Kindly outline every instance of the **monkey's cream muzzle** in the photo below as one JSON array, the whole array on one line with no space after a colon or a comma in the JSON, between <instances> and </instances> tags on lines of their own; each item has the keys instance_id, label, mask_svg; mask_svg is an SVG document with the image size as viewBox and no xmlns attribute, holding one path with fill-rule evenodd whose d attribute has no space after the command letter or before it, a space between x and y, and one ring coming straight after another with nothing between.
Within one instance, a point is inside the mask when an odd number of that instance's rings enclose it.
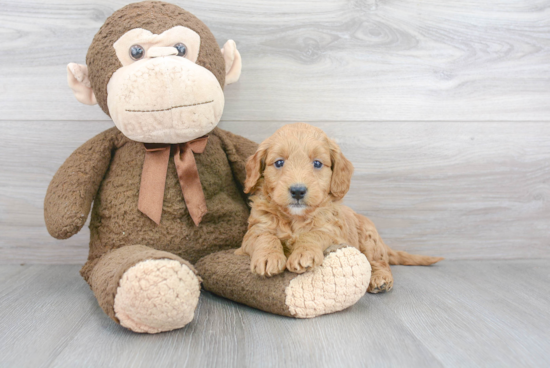
<instances>
[{"instance_id":1,"label":"monkey's cream muzzle","mask_svg":"<svg viewBox=\"0 0 550 368\"><path fill-rule=\"evenodd\" d=\"M111 78L107 86L108 96L107 102L111 117L119 130L130 139L146 143L177 143L186 142L209 133L219 123L224 107L224 93L214 74L207 69L185 58L174 56L177 51L174 47L152 47L147 52L147 58L133 63L116 71Z\"/></svg>"},{"instance_id":2,"label":"monkey's cream muzzle","mask_svg":"<svg viewBox=\"0 0 550 368\"><path fill-rule=\"evenodd\" d=\"M152 58L157 57L170 56L174 56L178 54L177 48L173 47L153 47L148 50L147 51L147 57Z\"/></svg>"}]
</instances>

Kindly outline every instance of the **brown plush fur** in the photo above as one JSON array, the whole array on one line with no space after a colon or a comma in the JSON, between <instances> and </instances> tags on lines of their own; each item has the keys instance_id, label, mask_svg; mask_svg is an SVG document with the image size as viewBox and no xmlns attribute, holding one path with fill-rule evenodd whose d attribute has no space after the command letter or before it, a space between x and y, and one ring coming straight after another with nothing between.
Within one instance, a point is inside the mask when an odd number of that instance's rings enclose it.
<instances>
[{"instance_id":1,"label":"brown plush fur","mask_svg":"<svg viewBox=\"0 0 550 368\"><path fill-rule=\"evenodd\" d=\"M270 313L287 316L292 316L286 301L286 289L290 283L297 275L289 272L285 272L269 279L262 278L250 272L250 258L246 256L239 256L234 254L234 249L210 254L198 261L195 266L203 280L202 284L205 289L227 298Z\"/></svg>"},{"instance_id":2,"label":"brown plush fur","mask_svg":"<svg viewBox=\"0 0 550 368\"><path fill-rule=\"evenodd\" d=\"M142 260L164 258L158 251L167 251L182 259L194 263L204 256L221 250L239 247L246 230L246 223L249 211L242 189L245 178L245 160L256 150L257 144L237 135L215 128L210 134L205 151L201 154L194 154L207 204L208 211L198 228L193 222L186 208L172 157L169 162L161 222L159 226L137 209L141 174L145 153L143 144L129 140L116 128L112 128L93 138L76 150L65 162L52 179L45 198L45 219L48 230L52 236L62 239L72 236L84 225L93 200L93 207L90 228L91 235L89 259L80 272L96 293L100 304L108 315L113 316L112 305L118 279L112 280L107 293L97 291L108 286L92 284L101 274L104 285L106 275L122 275L127 268ZM150 247L152 252L142 252L132 257L132 262L111 262L101 261L106 254L114 254L113 250L142 244ZM91 279L92 272L97 276Z\"/></svg>"},{"instance_id":3,"label":"brown plush fur","mask_svg":"<svg viewBox=\"0 0 550 368\"><path fill-rule=\"evenodd\" d=\"M106 21L95 36L87 53L86 62L92 87L98 103L105 113L109 115L107 103L107 85L113 73L122 66L116 55L113 45L123 34L135 28L142 28L150 31L155 34L159 34L166 30L179 25L186 26L199 34L201 38L200 50L196 63L210 70L218 80L222 89L225 83L225 63L220 49L214 37L209 29L205 24L192 14L175 5L158 1L146 1L138 3L130 4L116 11Z\"/></svg>"},{"instance_id":4,"label":"brown plush fur","mask_svg":"<svg viewBox=\"0 0 550 368\"><path fill-rule=\"evenodd\" d=\"M247 233L237 254L248 254L251 258L251 270L259 275L270 276L281 273L286 269L296 273L302 273L322 263L324 250L335 244L349 244L359 249L368 259L372 267L372 275L368 291L374 293L390 290L394 284L389 264L428 265L439 261L443 258L413 255L390 249L382 240L373 223L367 218L341 204L341 200L349 189L353 170L352 164L345 158L337 144L326 136L323 131L308 124L299 123L285 126L261 143L256 153L247 162L247 178L245 182L245 192L255 191L255 195L251 197L252 209ZM289 189L296 184L304 185L307 189L306 196L298 201L291 196ZM284 166L280 168L273 166L277 160L284 160ZM320 168L314 168L313 160L318 160L324 165Z\"/></svg>"}]
</instances>

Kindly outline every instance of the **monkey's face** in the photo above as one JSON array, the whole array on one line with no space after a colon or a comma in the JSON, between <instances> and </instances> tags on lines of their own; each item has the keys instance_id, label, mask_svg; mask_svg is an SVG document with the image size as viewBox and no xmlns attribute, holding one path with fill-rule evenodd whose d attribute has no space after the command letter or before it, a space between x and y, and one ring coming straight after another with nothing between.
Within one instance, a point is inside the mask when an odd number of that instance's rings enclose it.
<instances>
[{"instance_id":1,"label":"monkey's face","mask_svg":"<svg viewBox=\"0 0 550 368\"><path fill-rule=\"evenodd\" d=\"M224 105L224 95L218 80L211 71L196 63L200 48L200 36L191 29L181 26L176 26L158 35L140 28L127 32L115 42L114 47L118 58L122 65L112 76L107 85L107 101L109 112L116 126L130 139L141 142L161 143L174 143L185 142L201 136L211 131L220 120Z\"/></svg>"},{"instance_id":2,"label":"monkey's face","mask_svg":"<svg viewBox=\"0 0 550 368\"><path fill-rule=\"evenodd\" d=\"M234 41L228 40L221 50L207 26L196 17L175 5L158 1L145 1L128 5L118 10L109 17L94 38L88 52L85 65L70 63L68 67L68 82L78 100L86 104L98 104L113 120L122 133L132 140L148 143L183 143L210 132L219 122L224 106L223 86L238 81L241 70L241 58Z\"/></svg>"}]
</instances>

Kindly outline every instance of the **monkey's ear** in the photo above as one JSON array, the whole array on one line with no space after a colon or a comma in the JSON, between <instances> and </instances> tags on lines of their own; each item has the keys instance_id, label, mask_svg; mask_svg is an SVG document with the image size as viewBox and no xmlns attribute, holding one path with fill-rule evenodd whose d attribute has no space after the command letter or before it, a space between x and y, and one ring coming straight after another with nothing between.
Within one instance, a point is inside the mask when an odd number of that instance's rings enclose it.
<instances>
[{"instance_id":1,"label":"monkey's ear","mask_svg":"<svg viewBox=\"0 0 550 368\"><path fill-rule=\"evenodd\" d=\"M241 72L242 65L240 53L237 49L235 41L229 39L221 50L225 61L225 68L226 72L225 81L225 85L227 85L235 82L239 79Z\"/></svg>"},{"instance_id":2,"label":"monkey's ear","mask_svg":"<svg viewBox=\"0 0 550 368\"><path fill-rule=\"evenodd\" d=\"M92 89L90 81L88 75L88 70L86 65L83 65L74 63L70 63L67 67L67 78L69 87L73 90L74 95L79 102L89 105L94 105L98 103Z\"/></svg>"}]
</instances>

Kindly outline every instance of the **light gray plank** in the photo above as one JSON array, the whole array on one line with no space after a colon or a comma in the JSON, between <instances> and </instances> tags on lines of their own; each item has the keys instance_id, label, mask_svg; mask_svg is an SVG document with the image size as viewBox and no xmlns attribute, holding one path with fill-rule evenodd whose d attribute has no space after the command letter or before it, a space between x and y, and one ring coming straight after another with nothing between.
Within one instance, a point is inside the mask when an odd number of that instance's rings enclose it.
<instances>
[{"instance_id":1,"label":"light gray plank","mask_svg":"<svg viewBox=\"0 0 550 368\"><path fill-rule=\"evenodd\" d=\"M435 267L407 269L403 266L394 267L395 284L394 291L384 299L385 306L393 310L405 324L445 366L469 366L544 367L550 365L550 340L546 337L550 326L549 304L548 261L494 261L448 262ZM543 271L547 277L541 278L536 276Z\"/></svg>"},{"instance_id":2,"label":"light gray plank","mask_svg":"<svg viewBox=\"0 0 550 368\"><path fill-rule=\"evenodd\" d=\"M338 141L346 155L356 167L351 189L344 201L357 211L372 218L388 245L417 253L440 255L453 259L549 258L550 254L549 240L550 222L550 125L543 123L484 123L370 122L336 123L318 122L317 125ZM97 133L111 126L108 122L41 122L0 122L0 172L5 173L0 179L0 263L84 263L88 250L88 227L67 241L58 241L48 235L43 222L43 200L48 183L58 168L74 149ZM282 122L258 123L235 121L225 121L219 126L259 142L282 126Z\"/></svg>"},{"instance_id":3,"label":"light gray plank","mask_svg":"<svg viewBox=\"0 0 550 368\"><path fill-rule=\"evenodd\" d=\"M7 367L43 367L48 366L73 338L75 334L89 317L91 312L99 307L91 294L87 285L78 274L79 266L43 266L35 265L22 267L23 271L13 275L9 278L1 280L0 289L0 342L0 365Z\"/></svg>"},{"instance_id":4,"label":"light gray plank","mask_svg":"<svg viewBox=\"0 0 550 368\"><path fill-rule=\"evenodd\" d=\"M4 281L9 279L13 276L24 271L25 269L24 265L4 265L0 266L0 285L4 283Z\"/></svg>"},{"instance_id":5,"label":"light gray plank","mask_svg":"<svg viewBox=\"0 0 550 368\"><path fill-rule=\"evenodd\" d=\"M548 119L550 91L550 19L547 15L550 3L545 0L474 2L429 0L420 2L368 0L290 1L265 2L257 0L208 1L192 2L173 0L194 13L208 24L221 45L229 38L235 39L243 57L243 74L240 82L227 88L225 118L229 120L335 121L350 120L464 120L519 121ZM132 1L93 0L60 0L55 2L34 0L3 0L0 9L0 107L2 119L53 120L107 120L99 108L79 105L66 86L66 63L84 61L87 49L96 31L113 11Z\"/></svg>"},{"instance_id":6,"label":"light gray plank","mask_svg":"<svg viewBox=\"0 0 550 368\"><path fill-rule=\"evenodd\" d=\"M396 285L391 293L376 295L367 294L354 306L342 312L309 320L296 320L264 313L203 292L195 318L189 326L176 331L154 335L134 334L113 323L99 308L88 287L80 277L75 266L16 266L25 270L0 284L0 307L5 313L0 316L0 354L2 366L109 367L183 366L272 367L389 366L428 367L523 366L544 367L550 364L550 343L545 335L550 327L548 260L524 261L447 261L431 267L392 267ZM8 267L10 273L15 266Z\"/></svg>"},{"instance_id":7,"label":"light gray plank","mask_svg":"<svg viewBox=\"0 0 550 368\"><path fill-rule=\"evenodd\" d=\"M409 329L405 329L394 313L382 305L379 300L365 296L361 302L346 311L310 320L299 321L286 319L282 320L274 315L269 318L262 314L257 315L252 321L253 333L246 332L247 358L248 366L262 366L267 361L278 367L293 366L357 367L372 366L396 367L400 366L441 367L439 360L417 340ZM394 346L400 345L399 354L395 354Z\"/></svg>"},{"instance_id":8,"label":"light gray plank","mask_svg":"<svg viewBox=\"0 0 550 368\"><path fill-rule=\"evenodd\" d=\"M89 366L132 367L165 366L202 367L322 367L395 366L441 367L437 360L392 313L376 301L372 304L355 307L342 313L309 320L296 320L268 314L225 300L204 292L192 323L183 329L160 335L137 335L120 328L103 315L94 313L73 340L51 365L58 367ZM399 344L400 354L393 354L393 344Z\"/></svg>"},{"instance_id":9,"label":"light gray plank","mask_svg":"<svg viewBox=\"0 0 550 368\"><path fill-rule=\"evenodd\" d=\"M89 367L125 367L172 366L193 367L218 366L237 367L237 361L242 362L242 356L239 352L239 342L243 334L239 311L231 302L215 298L207 293L201 297L193 321L183 329L156 335L136 334L129 331L112 322L101 310L92 314L89 320L65 351L57 357L51 366L62 367L82 366Z\"/></svg>"},{"instance_id":10,"label":"light gray plank","mask_svg":"<svg viewBox=\"0 0 550 368\"><path fill-rule=\"evenodd\" d=\"M338 366L349 367L369 365L384 366L413 365L427 367L439 367L438 362L395 317L392 313L378 305L374 306L360 318L351 310L338 314L311 320L294 320L257 311L214 296L204 292L195 318L191 325L181 330L155 336L137 335L118 328L103 316L92 317L61 355L52 364L57 367L86 366L143 367L152 365L194 367L259 367L263 366L280 367L298 366L309 367L319 366L324 367ZM391 342L400 344L400 354L392 354ZM100 350L104 354L95 354Z\"/></svg>"}]
</instances>

